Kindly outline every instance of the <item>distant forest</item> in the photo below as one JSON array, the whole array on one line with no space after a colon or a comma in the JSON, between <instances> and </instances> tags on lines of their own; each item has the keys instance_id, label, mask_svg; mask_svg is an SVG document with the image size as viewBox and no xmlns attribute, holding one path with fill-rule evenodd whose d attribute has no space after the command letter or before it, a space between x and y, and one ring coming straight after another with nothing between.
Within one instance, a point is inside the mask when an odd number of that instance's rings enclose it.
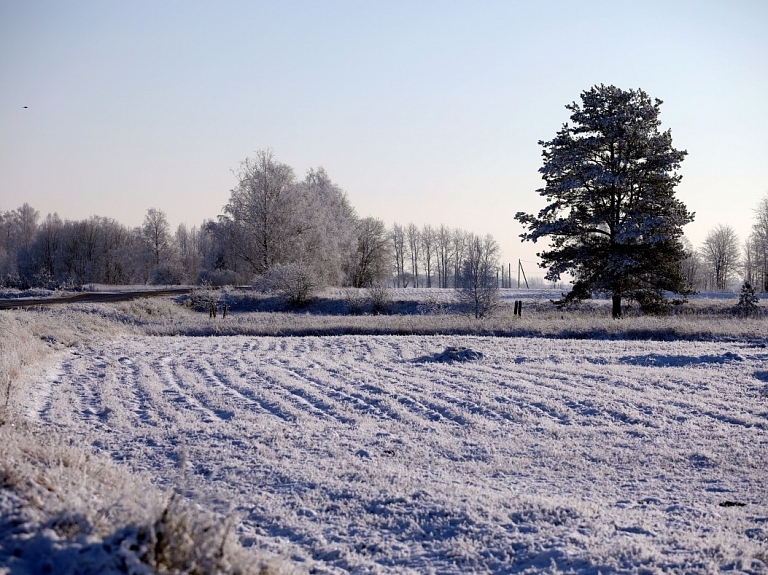
<instances>
[{"instance_id":1,"label":"distant forest","mask_svg":"<svg viewBox=\"0 0 768 575\"><path fill-rule=\"evenodd\" d=\"M113 219L95 216L80 221L64 220L52 213L41 220L40 213L27 203L13 211L0 211L0 286L23 288L76 289L88 284L208 284L215 285L247 284L275 269L298 268L318 285L364 287L388 285L399 287L456 287L464 265L471 259L473 246L491 258L495 274L501 274L496 240L445 226L394 225L389 229L380 219L358 216L340 187L332 182L323 168L309 170L303 180L297 179L292 168L275 160L269 150L243 161L237 174L238 182L220 216L189 227L183 223L172 231L165 212L152 208L147 211L142 226L132 229Z\"/></svg>"},{"instance_id":2,"label":"distant forest","mask_svg":"<svg viewBox=\"0 0 768 575\"><path fill-rule=\"evenodd\" d=\"M443 225L396 224L389 228L378 218L358 216L345 195L322 168L310 169L300 181L292 168L275 160L268 149L242 162L237 173L238 182L220 216L190 227L182 224L172 231L164 211L149 208L141 226L132 229L111 218L94 216L81 221L63 220L55 213L41 219L39 212L27 203L16 209L0 212L0 286L17 288L76 289L88 284L247 284L275 269L290 267L301 270L318 285L364 287L376 286L458 288L463 272L474 256L484 258L501 287L511 286L509 270L500 265L498 244L490 235L482 236ZM688 257L681 263L690 288L697 291L731 291L742 281L748 281L760 291L768 291L768 196L757 206L753 228L743 242L731 226L716 225L698 248L686 242Z\"/></svg>"}]
</instances>

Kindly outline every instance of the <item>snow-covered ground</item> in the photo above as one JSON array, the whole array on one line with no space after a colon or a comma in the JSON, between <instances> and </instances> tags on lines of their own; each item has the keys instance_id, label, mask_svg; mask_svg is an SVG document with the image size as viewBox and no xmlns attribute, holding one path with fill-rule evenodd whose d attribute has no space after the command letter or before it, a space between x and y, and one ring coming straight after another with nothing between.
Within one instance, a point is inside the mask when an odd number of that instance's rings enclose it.
<instances>
[{"instance_id":1,"label":"snow-covered ground","mask_svg":"<svg viewBox=\"0 0 768 575\"><path fill-rule=\"evenodd\" d=\"M518 338L354 336L278 338L233 336L212 338L135 337L69 352L48 374L50 385L31 404L31 417L59 427L168 485L177 484L219 512L234 512L240 519L239 535L244 544L281 553L306 570L321 573L701 572L768 572L768 349L746 343L608 341ZM445 361L448 346L469 348L477 354L455 354L461 361Z\"/></svg>"}]
</instances>

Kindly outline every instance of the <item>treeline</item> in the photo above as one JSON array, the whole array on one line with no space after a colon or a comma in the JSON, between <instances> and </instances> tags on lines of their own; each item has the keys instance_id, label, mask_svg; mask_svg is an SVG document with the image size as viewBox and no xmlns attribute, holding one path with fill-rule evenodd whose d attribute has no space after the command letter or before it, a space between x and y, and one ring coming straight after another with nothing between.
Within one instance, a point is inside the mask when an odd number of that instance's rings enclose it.
<instances>
[{"instance_id":1,"label":"treeline","mask_svg":"<svg viewBox=\"0 0 768 575\"><path fill-rule=\"evenodd\" d=\"M158 284L180 284L195 276L207 265L206 258L213 257L212 238L204 226L188 228L182 224L173 235L164 212L153 209L148 210L142 227L131 229L113 219L96 216L80 221L63 220L55 213L40 221L39 211L25 204L16 210L0 213L0 280L4 286L15 287L76 288L88 283L115 284L153 283Z\"/></svg>"},{"instance_id":2,"label":"treeline","mask_svg":"<svg viewBox=\"0 0 768 575\"><path fill-rule=\"evenodd\" d=\"M63 220L53 213L41 220L39 212L28 204L0 214L0 283L10 287L77 288L87 284L190 284L208 282L215 285L250 283L256 278L293 277L316 286L329 285L363 287L390 285L401 287L460 287L474 260L482 255L488 282L499 274L499 248L494 239L443 226L394 225L389 230L380 219L358 216L341 188L333 183L323 168L312 169L299 181L291 167L276 161L270 151L262 151L242 162L236 175L238 182L220 216L189 228L185 223L172 230L163 211L149 208L141 226L131 229L113 219L95 216L81 221Z\"/></svg>"},{"instance_id":3,"label":"treeline","mask_svg":"<svg viewBox=\"0 0 768 575\"><path fill-rule=\"evenodd\" d=\"M757 291L768 292L768 195L760 201L755 211L755 217L752 228L743 243L734 227L720 224L710 230L701 246L696 249L688 242L687 246L689 255L682 265L689 286L696 291L735 291L741 283L748 283Z\"/></svg>"}]
</instances>

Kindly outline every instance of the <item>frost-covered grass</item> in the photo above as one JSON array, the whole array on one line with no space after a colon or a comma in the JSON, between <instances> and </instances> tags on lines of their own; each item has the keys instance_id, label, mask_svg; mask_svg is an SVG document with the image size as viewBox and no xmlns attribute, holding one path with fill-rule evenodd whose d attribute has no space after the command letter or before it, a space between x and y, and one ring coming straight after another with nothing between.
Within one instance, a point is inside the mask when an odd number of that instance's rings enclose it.
<instances>
[{"instance_id":1,"label":"frost-covered grass","mask_svg":"<svg viewBox=\"0 0 768 575\"><path fill-rule=\"evenodd\" d=\"M46 398L31 415L165 485L173 482L182 458L189 496L220 513L240 515L239 538L246 546L292 558L296 564L319 573L488 573L581 572L768 573L768 500L764 486L768 444L768 350L750 343L605 341L449 336L236 337L128 337L69 354L46 376ZM445 362L447 347L471 349L470 361Z\"/></svg>"},{"instance_id":2,"label":"frost-covered grass","mask_svg":"<svg viewBox=\"0 0 768 575\"><path fill-rule=\"evenodd\" d=\"M733 312L737 297L714 297L720 293L693 297L689 303L673 309L673 314L662 316L647 316L630 307L622 320L611 319L609 300L591 300L576 309L558 310L550 301L559 297L559 292L550 290L502 290L502 305L491 317L479 320L460 311L453 290L421 289L392 290L388 314L349 315L344 290L329 290L304 310L287 310L279 300L250 291L226 290L210 292L220 306L227 302L229 312L227 317L208 318L207 307L200 307L201 311L172 305L169 300L149 300L131 303L123 321L139 323L144 332L153 335L258 335L281 336L332 335L354 334L359 335L492 335L508 337L599 338L606 339L709 340L713 339L762 340L768 338L768 330L763 314L750 318L740 317ZM514 300L524 301L522 317L513 316Z\"/></svg>"},{"instance_id":3,"label":"frost-covered grass","mask_svg":"<svg viewBox=\"0 0 768 575\"><path fill-rule=\"evenodd\" d=\"M40 372L56 368L62 357L117 338L135 336L137 330L96 313L60 309L43 312L7 311L0 313L0 381L3 393L0 408L0 573L26 574L47 573L263 573L290 572L285 566L271 565L241 548L234 531L234 517L224 519L173 493L184 485L180 475L177 484L162 490L152 486L151 477L140 477L103 454L94 454L88 443L82 443L55 424L42 426L26 417L44 405L48 387L41 385Z\"/></svg>"},{"instance_id":4,"label":"frost-covered grass","mask_svg":"<svg viewBox=\"0 0 768 575\"><path fill-rule=\"evenodd\" d=\"M425 289L391 289L386 313L374 315L365 303L365 290L354 305L356 313L350 313L350 290L328 289L307 308L291 309L278 298L248 290L227 288L219 290L200 290L190 296L145 299L117 304L67 304L67 311L105 317L123 326L129 326L151 335L256 335L287 336L356 334L361 335L479 335L603 339L762 340L768 338L765 319L767 314L761 307L754 317L744 318L735 313L736 294L703 294L692 297L687 304L673 307L671 315L647 316L639 313L637 306L630 306L621 320L612 320L609 300L591 300L574 309L559 310L551 303L561 295L558 290L501 290L501 305L491 317L479 320L461 310L453 290ZM513 304L517 299L523 302L522 317L513 316ZM209 301L219 303L217 318L209 318ZM224 303L228 310L227 318L222 317Z\"/></svg>"},{"instance_id":5,"label":"frost-covered grass","mask_svg":"<svg viewBox=\"0 0 768 575\"><path fill-rule=\"evenodd\" d=\"M764 463L768 458L768 358L765 320L734 317L735 298L699 297L671 316L610 318L609 302L597 300L563 313L549 303L558 292L505 290L499 314L482 321L457 313L449 290L396 290L387 315L348 315L343 292L328 292L307 310L287 311L258 293L225 290L216 297L231 304L227 318L211 318L169 298L0 312L0 381L3 393L0 432L0 572L37 573L52 559L60 572L172 572L194 562L198 572L239 572L258 568L257 558L274 557L273 570L323 573L606 572L767 572L768 524ZM523 318L510 314L515 299L524 300ZM444 353L450 347L475 352Z\"/></svg>"},{"instance_id":6,"label":"frost-covered grass","mask_svg":"<svg viewBox=\"0 0 768 575\"><path fill-rule=\"evenodd\" d=\"M35 427L19 418L0 428L0 572L18 574L54 573L105 574L196 573L273 573L266 566L260 571L261 563L255 556L242 550L233 529L233 518L225 520L176 495L169 489L164 492L152 486L148 478L136 476L104 455L95 454L72 441L71 437L54 429Z\"/></svg>"}]
</instances>

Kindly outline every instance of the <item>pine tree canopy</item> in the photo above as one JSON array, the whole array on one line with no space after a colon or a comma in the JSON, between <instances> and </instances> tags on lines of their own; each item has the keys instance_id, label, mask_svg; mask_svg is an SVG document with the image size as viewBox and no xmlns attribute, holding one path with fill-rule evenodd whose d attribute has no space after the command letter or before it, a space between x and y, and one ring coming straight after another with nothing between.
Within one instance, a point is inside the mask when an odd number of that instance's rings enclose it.
<instances>
[{"instance_id":1,"label":"pine tree canopy","mask_svg":"<svg viewBox=\"0 0 768 575\"><path fill-rule=\"evenodd\" d=\"M659 118L661 99L652 99L642 90L625 91L613 86L600 85L581 93L581 105L575 102L567 106L572 124L565 123L553 140L538 142L543 148L543 166L539 169L546 186L536 191L549 202L537 215L518 212L515 217L527 230L520 238L534 242L544 237L549 240L550 248L539 253L549 281L557 281L565 272L574 278L573 290L559 303L588 299L594 292L612 296L614 317L620 316L622 298L637 300L644 311L658 311L665 306L664 292L688 294L680 263L686 256L682 241L682 228L695 217L675 195L675 188L682 178L677 172L687 152L673 149L670 130L661 133Z\"/></svg>"}]
</instances>

